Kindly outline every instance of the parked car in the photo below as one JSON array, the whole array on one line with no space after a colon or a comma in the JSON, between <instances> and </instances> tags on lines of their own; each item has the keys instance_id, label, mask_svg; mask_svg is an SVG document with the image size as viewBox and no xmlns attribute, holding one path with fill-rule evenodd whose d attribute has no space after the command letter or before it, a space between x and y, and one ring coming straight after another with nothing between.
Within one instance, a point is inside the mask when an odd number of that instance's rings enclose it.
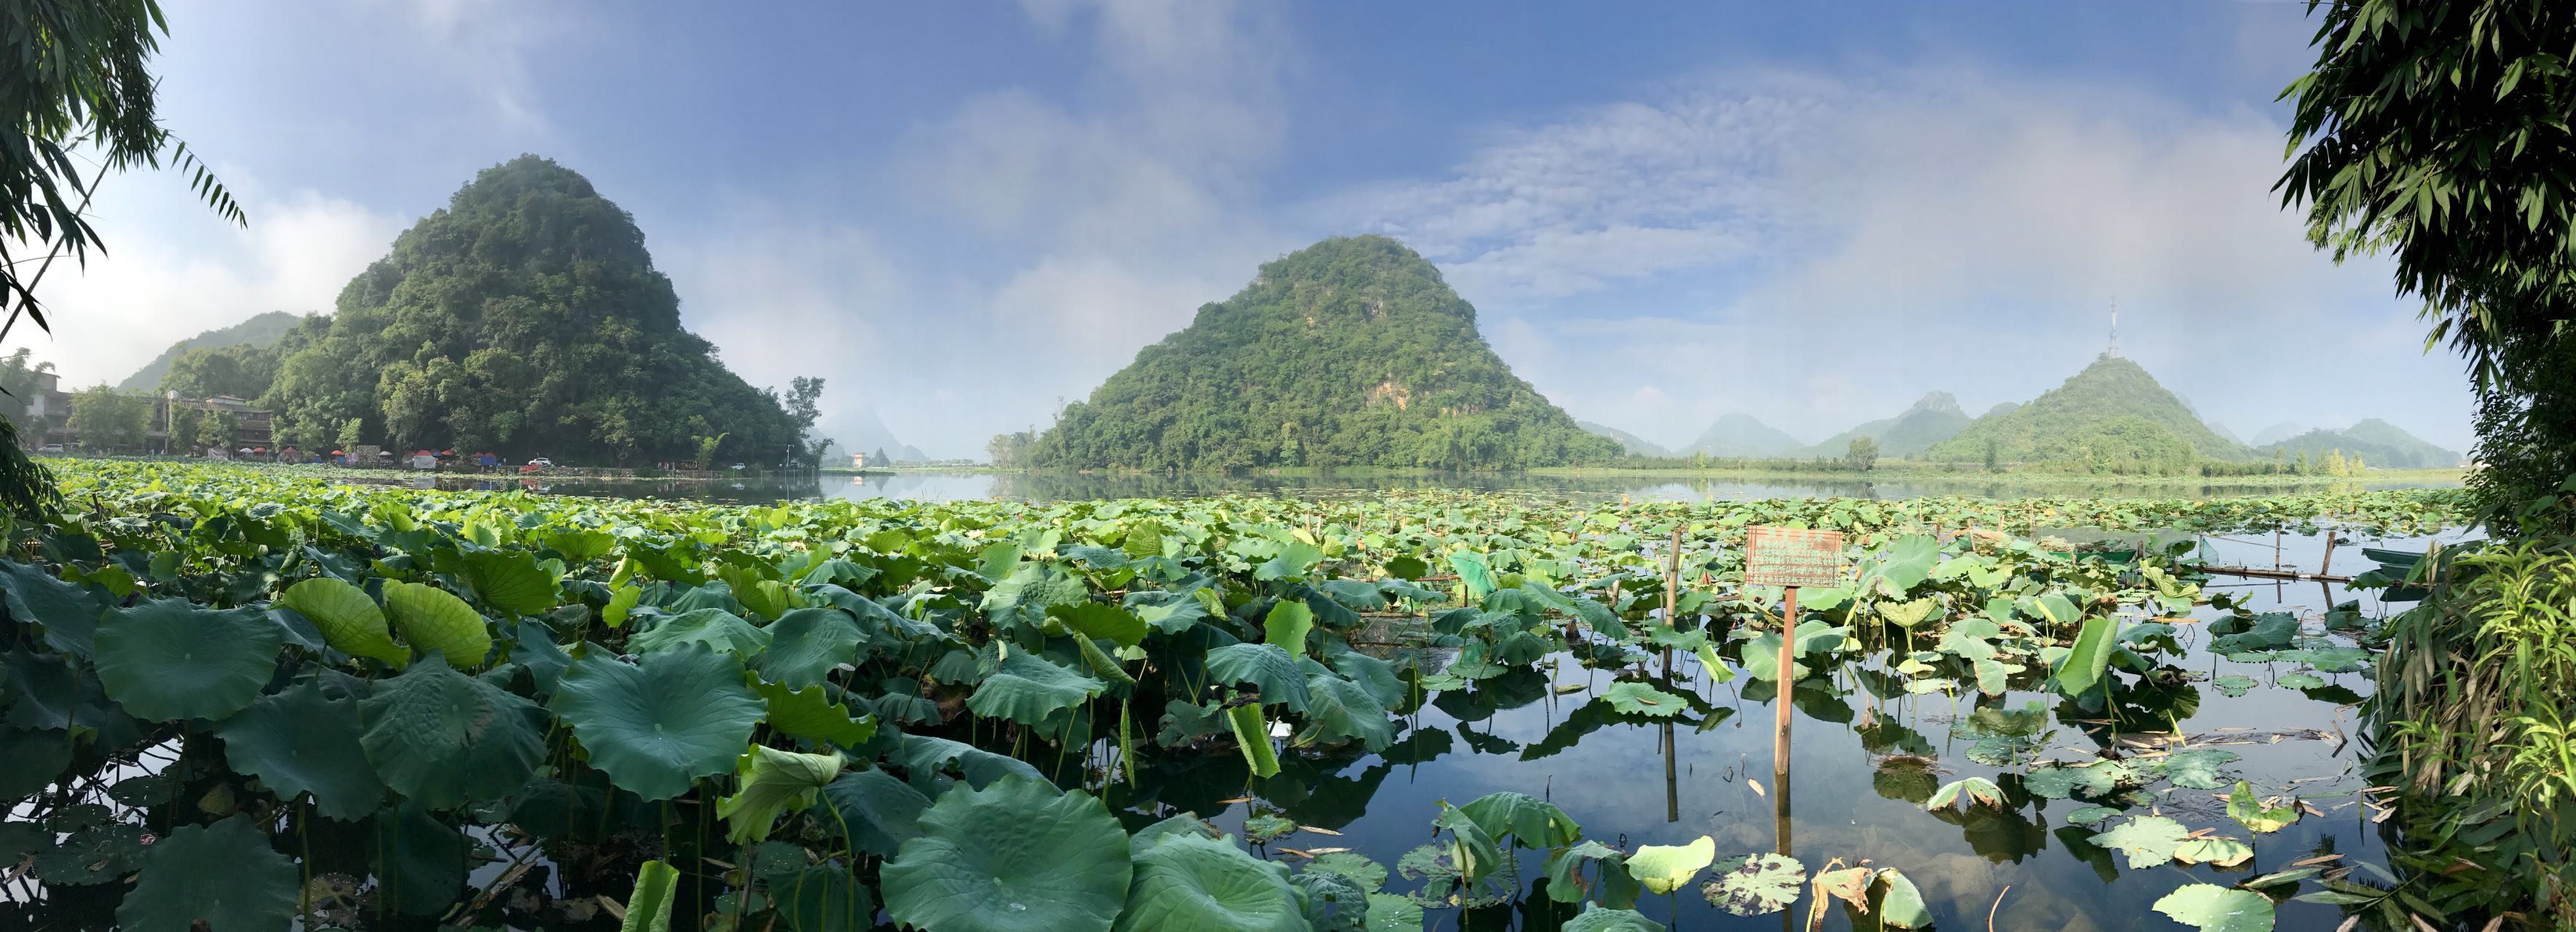
<instances>
[{"instance_id":1,"label":"parked car","mask_svg":"<svg viewBox=\"0 0 2576 932\"><path fill-rule=\"evenodd\" d=\"M65 446L59 443L44 444L39 450L40 453L53 454L60 454L65 452Z\"/></svg>"},{"instance_id":2,"label":"parked car","mask_svg":"<svg viewBox=\"0 0 2576 932\"><path fill-rule=\"evenodd\" d=\"M538 457L527 461L526 465L535 466L541 468L552 468L556 465L550 458Z\"/></svg>"}]
</instances>

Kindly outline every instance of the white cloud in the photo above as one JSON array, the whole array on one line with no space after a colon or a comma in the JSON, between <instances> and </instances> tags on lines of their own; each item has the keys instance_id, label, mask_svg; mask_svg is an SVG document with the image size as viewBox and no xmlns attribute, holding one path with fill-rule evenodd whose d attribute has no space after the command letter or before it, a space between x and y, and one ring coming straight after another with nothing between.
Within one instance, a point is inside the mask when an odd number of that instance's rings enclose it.
<instances>
[{"instance_id":1,"label":"white cloud","mask_svg":"<svg viewBox=\"0 0 2576 932\"><path fill-rule=\"evenodd\" d=\"M347 281L384 253L406 220L308 190L263 194L255 180L234 174L227 179L252 222L246 230L226 224L191 198L177 177L131 172L104 180L94 221L109 248L82 267L59 261L38 290L55 323L51 338L24 326L12 334L13 345L34 345L39 358L55 360L68 385L120 381L182 337L233 324L266 311L327 312Z\"/></svg>"},{"instance_id":2,"label":"white cloud","mask_svg":"<svg viewBox=\"0 0 2576 932\"><path fill-rule=\"evenodd\" d=\"M1793 434L1814 437L1900 411L1927 390L1954 390L1970 410L2050 389L2100 350L2112 297L2123 306L2123 349L2175 388L2205 399L2213 419L2266 424L2288 410L2376 411L2440 443L2466 442L2466 398L2447 360L2420 358L2416 339L2383 340L2386 320L2405 317L2376 262L2339 267L2312 250L2268 188L2280 169L2283 128L2268 112L2199 110L2132 89L1927 67L1844 81L1773 73L1717 76L1502 133L1444 178L1385 185L1325 201L1316 209L1404 237L1433 257L1481 310L1499 351L1572 412L1661 441L1686 440L1719 413L1750 410ZM2241 388L2280 385L2278 370L2297 361L2374 374L2367 384L2300 398Z\"/></svg>"}]
</instances>

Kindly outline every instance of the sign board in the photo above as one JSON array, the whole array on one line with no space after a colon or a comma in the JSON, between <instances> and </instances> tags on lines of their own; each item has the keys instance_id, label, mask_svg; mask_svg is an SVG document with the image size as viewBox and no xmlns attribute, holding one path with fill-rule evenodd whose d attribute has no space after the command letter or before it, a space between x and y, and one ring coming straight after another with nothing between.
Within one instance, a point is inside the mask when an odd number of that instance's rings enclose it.
<instances>
[{"instance_id":1,"label":"sign board","mask_svg":"<svg viewBox=\"0 0 2576 932\"><path fill-rule=\"evenodd\" d=\"M1747 529L1745 584L1790 587L1824 587L1846 583L1843 560L1843 534L1838 531L1757 526Z\"/></svg>"}]
</instances>

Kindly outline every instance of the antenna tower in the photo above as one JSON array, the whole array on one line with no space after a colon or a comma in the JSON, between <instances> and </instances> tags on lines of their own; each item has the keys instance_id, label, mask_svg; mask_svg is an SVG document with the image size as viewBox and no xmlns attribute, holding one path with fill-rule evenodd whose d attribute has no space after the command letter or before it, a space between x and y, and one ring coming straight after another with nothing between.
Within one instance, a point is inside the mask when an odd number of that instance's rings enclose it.
<instances>
[{"instance_id":1,"label":"antenna tower","mask_svg":"<svg viewBox=\"0 0 2576 932\"><path fill-rule=\"evenodd\" d=\"M2117 334L2117 304L2115 296L2110 305L2110 321L2109 344L2106 353L2108 357L2116 358L2120 356L2120 352Z\"/></svg>"}]
</instances>

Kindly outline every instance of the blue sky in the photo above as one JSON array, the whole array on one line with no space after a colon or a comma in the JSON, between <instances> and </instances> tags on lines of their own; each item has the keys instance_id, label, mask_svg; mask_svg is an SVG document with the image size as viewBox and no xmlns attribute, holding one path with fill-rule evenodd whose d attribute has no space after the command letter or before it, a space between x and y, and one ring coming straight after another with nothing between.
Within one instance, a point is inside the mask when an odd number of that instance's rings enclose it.
<instances>
[{"instance_id":1,"label":"blue sky","mask_svg":"<svg viewBox=\"0 0 2576 932\"><path fill-rule=\"evenodd\" d=\"M1504 359L1574 415L1677 445L1726 411L1748 411L1810 442L1945 389L1974 412L2053 387L2101 348L2108 303L2121 302L2123 348L2218 423L2245 436L2279 421L2334 426L2377 415L2454 449L2467 446L2469 400L2455 361L2421 353L2421 328L2377 261L2337 266L2310 250L2268 189L2282 164L2284 111L2272 98L2310 59L2303 3L1408 4L1153 2L705 5L396 0L359 4L176 0L161 62L167 122L214 162L253 214L250 230L229 229L190 204L175 174L115 178L98 207L112 253L50 289L67 325L40 350L77 383L120 378L175 338L273 309L326 310L342 284L480 169L529 151L578 169L635 216L684 300L684 319L757 385L827 376L826 428L852 434L862 408L931 454L971 455L991 433L1039 422L1278 255L1337 232L1395 234L1440 264Z\"/></svg>"}]
</instances>

